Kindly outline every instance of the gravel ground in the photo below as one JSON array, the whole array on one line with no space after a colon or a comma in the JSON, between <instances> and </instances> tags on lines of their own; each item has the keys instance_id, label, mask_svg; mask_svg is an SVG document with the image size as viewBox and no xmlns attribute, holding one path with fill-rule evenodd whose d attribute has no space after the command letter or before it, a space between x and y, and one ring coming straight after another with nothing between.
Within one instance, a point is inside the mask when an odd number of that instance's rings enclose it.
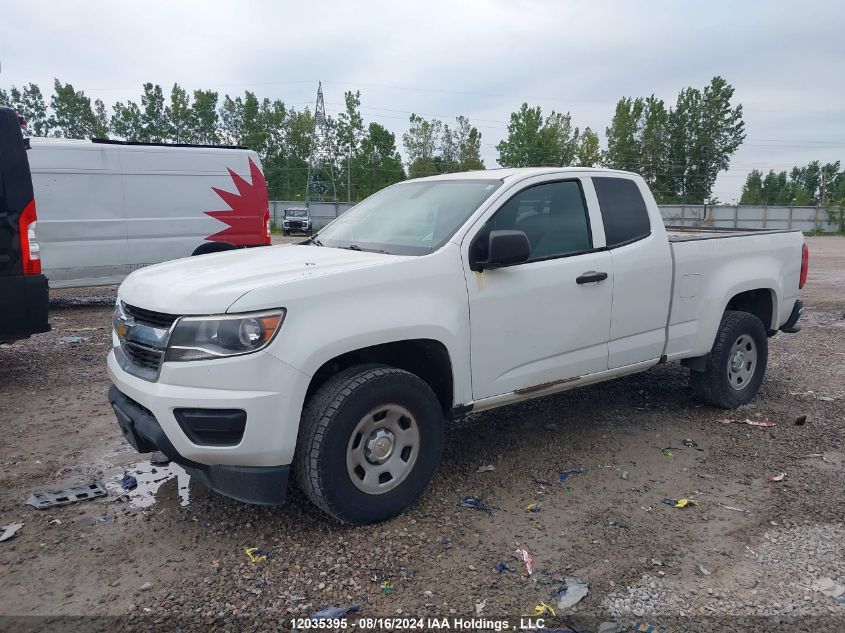
<instances>
[{"instance_id":1,"label":"gravel ground","mask_svg":"<svg viewBox=\"0 0 845 633\"><path fill-rule=\"evenodd\" d=\"M593 632L602 621L649 622L663 630L845 631L845 603L832 596L845 581L845 424L845 314L845 240L814 236L803 331L771 338L769 371L757 399L731 417L775 420L775 428L717 423L726 413L697 403L689 394L686 371L674 363L623 379L477 415L450 427L439 474L421 501L403 515L381 525L357 528L338 525L311 507L294 488L282 508L249 507L210 493L175 467L152 466L125 445L106 401L104 359L109 347L112 287L53 292L52 332L0 349L0 524L25 523L14 538L0 544L0 616L121 615L104 623L134 629L285 628L284 619L332 605L359 603L362 617L396 616L510 618L513 624L542 601L554 607L564 577L578 577L589 584L589 596L545 623ZM111 490L105 498L41 512L21 503L30 493L83 482L99 476ZM458 505L463 495L477 495L496 508L496 517ZM125 497L117 484L125 469L139 477L139 489ZM535 574L525 578L516 548L525 548L534 556ZM678 510L661 502L665 498L694 498L699 505ZM270 559L253 564L244 552L247 547L265 548ZM572 466L585 469L560 483L558 473ZM525 512L529 503L540 503L540 512ZM500 561L517 572L497 572ZM80 626L91 629L98 620L86 619ZM785 471L782 482L766 479Z\"/></svg>"}]
</instances>

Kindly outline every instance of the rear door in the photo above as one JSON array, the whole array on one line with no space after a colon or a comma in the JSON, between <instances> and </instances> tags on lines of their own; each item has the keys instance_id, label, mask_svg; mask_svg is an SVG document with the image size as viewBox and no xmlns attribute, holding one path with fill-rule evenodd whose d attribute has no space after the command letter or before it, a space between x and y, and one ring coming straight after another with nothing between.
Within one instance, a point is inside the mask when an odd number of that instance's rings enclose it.
<instances>
[{"instance_id":1,"label":"rear door","mask_svg":"<svg viewBox=\"0 0 845 633\"><path fill-rule=\"evenodd\" d=\"M33 139L30 158L39 217L38 225L44 271L53 287L118 283L129 273L121 167L116 147L81 141Z\"/></svg>"},{"instance_id":2,"label":"rear door","mask_svg":"<svg viewBox=\"0 0 845 633\"><path fill-rule=\"evenodd\" d=\"M465 263L470 311L472 379L474 400L574 378L606 370L612 295L612 264L610 254L604 251L600 220L594 204L588 206L582 179L570 178L548 183L548 177L533 178L502 204L473 236L469 248L469 261L483 260L487 237L492 230L519 230L525 232L532 246L532 257L525 263L476 273ZM578 278L590 272L605 274L604 280L580 284Z\"/></svg>"},{"instance_id":3,"label":"rear door","mask_svg":"<svg viewBox=\"0 0 845 633\"><path fill-rule=\"evenodd\" d=\"M648 191L641 190L645 185L638 180L616 176L591 178L601 211L605 235L614 270L613 289L613 302L610 327L609 354L609 368L612 369L641 362L659 359L664 348L672 278L672 269L670 247L663 231L652 231L646 199L653 205L653 199Z\"/></svg>"}]
</instances>

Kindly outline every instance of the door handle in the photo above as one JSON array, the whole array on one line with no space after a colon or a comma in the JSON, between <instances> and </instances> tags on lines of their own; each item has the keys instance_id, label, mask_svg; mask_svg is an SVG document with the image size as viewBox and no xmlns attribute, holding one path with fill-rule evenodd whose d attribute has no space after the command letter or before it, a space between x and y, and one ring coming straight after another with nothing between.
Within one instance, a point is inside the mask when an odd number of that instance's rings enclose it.
<instances>
[{"instance_id":1,"label":"door handle","mask_svg":"<svg viewBox=\"0 0 845 633\"><path fill-rule=\"evenodd\" d=\"M604 272L590 271L583 273L575 279L577 284L583 284L599 282L608 278L608 274Z\"/></svg>"}]
</instances>

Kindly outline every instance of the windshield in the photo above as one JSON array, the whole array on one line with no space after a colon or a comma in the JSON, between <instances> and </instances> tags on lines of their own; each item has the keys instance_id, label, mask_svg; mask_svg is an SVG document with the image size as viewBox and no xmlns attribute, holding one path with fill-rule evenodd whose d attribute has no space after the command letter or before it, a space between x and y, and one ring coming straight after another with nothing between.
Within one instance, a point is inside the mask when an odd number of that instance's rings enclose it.
<instances>
[{"instance_id":1,"label":"windshield","mask_svg":"<svg viewBox=\"0 0 845 633\"><path fill-rule=\"evenodd\" d=\"M368 250L403 255L424 255L442 247L469 217L501 184L501 180L460 180L456 179L402 183L382 190L355 206L322 230L317 237L317 242L324 246Z\"/></svg>"},{"instance_id":2,"label":"windshield","mask_svg":"<svg viewBox=\"0 0 845 633\"><path fill-rule=\"evenodd\" d=\"M292 210L290 209L285 211L286 217L293 218L307 218L308 214L308 211L303 209L301 210L294 209Z\"/></svg>"}]
</instances>

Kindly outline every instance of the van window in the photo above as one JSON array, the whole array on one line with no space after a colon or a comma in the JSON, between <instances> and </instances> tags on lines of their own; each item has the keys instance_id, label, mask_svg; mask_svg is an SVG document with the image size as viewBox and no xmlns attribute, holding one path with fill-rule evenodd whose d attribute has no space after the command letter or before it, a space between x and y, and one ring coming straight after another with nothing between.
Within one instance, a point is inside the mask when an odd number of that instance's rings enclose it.
<instances>
[{"instance_id":1,"label":"van window","mask_svg":"<svg viewBox=\"0 0 845 633\"><path fill-rule=\"evenodd\" d=\"M533 249L528 262L585 252L593 248L586 208L579 181L569 180L542 184L527 188L514 195L487 222L473 242L473 257L476 261L486 259L490 232L496 230L517 230L525 232Z\"/></svg>"},{"instance_id":2,"label":"van window","mask_svg":"<svg viewBox=\"0 0 845 633\"><path fill-rule=\"evenodd\" d=\"M626 178L594 177L593 182L599 203L604 226L607 247L612 248L644 238L650 234L650 223L647 208L637 185L634 181Z\"/></svg>"}]
</instances>

